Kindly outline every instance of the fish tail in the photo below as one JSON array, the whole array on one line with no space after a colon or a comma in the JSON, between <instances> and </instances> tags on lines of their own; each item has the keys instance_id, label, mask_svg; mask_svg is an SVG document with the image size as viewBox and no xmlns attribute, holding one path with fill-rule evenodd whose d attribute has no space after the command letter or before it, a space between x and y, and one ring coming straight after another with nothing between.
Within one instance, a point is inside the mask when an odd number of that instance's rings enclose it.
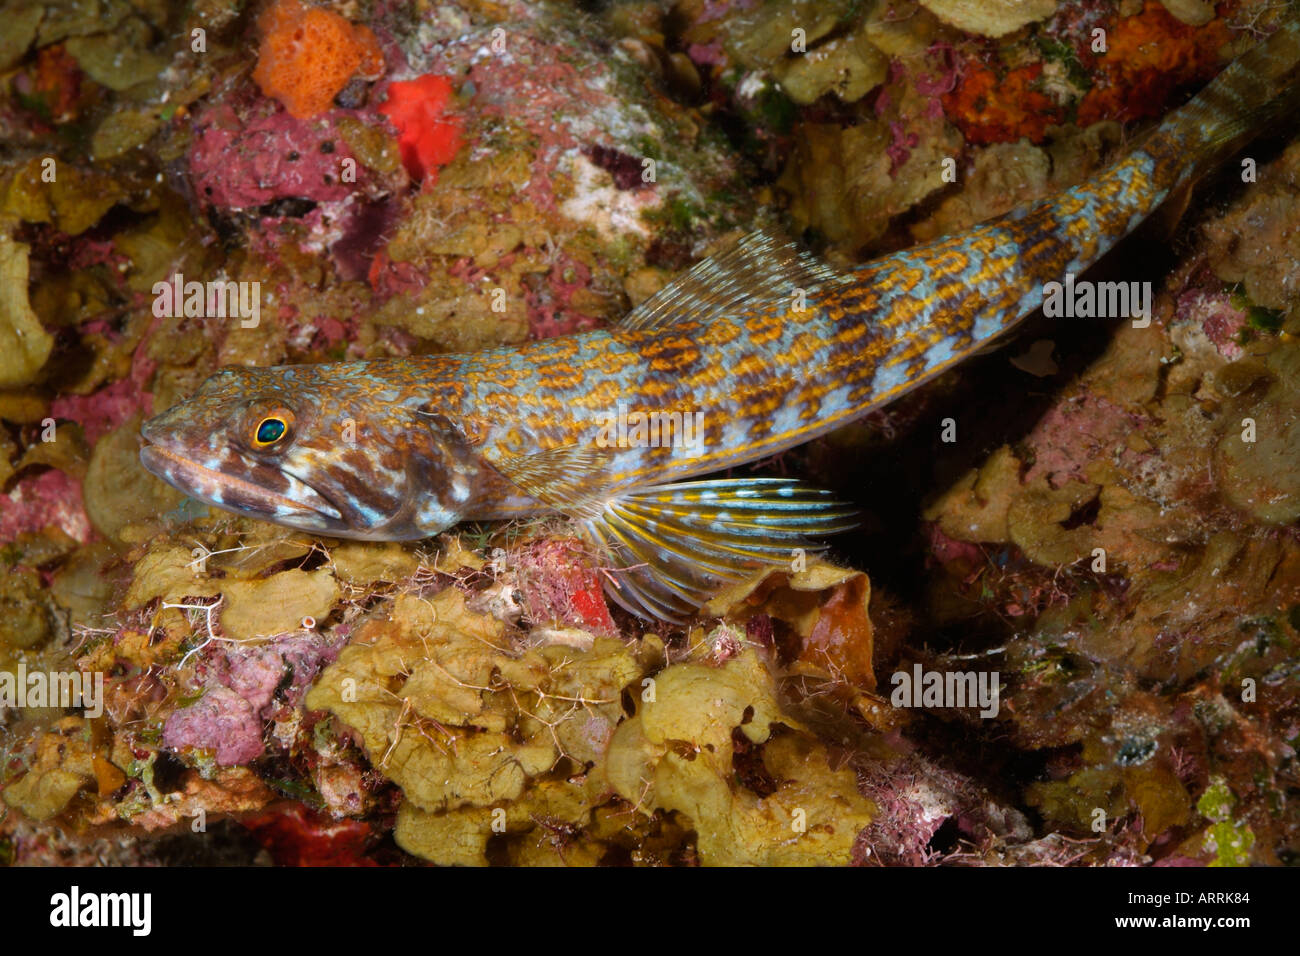
<instances>
[{"instance_id":1,"label":"fish tail","mask_svg":"<svg viewBox=\"0 0 1300 956\"><path fill-rule=\"evenodd\" d=\"M1162 146L1171 156L1178 156L1182 167L1178 181L1187 182L1214 168L1260 128L1294 110L1300 103L1300 20L1300 4L1291 3L1274 33L1228 65L1199 93L1160 124L1147 151L1153 152Z\"/></svg>"}]
</instances>

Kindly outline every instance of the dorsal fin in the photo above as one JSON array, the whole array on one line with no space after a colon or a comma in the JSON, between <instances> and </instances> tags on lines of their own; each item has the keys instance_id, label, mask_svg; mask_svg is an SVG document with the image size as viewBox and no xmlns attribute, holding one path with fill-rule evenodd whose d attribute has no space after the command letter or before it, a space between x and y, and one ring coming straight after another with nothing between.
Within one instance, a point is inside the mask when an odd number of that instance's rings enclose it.
<instances>
[{"instance_id":1,"label":"dorsal fin","mask_svg":"<svg viewBox=\"0 0 1300 956\"><path fill-rule=\"evenodd\" d=\"M706 322L725 315L771 306L779 302L791 303L796 289L811 290L844 275L788 239L764 229L746 235L725 251L705 259L645 301L615 324L630 331L658 327L683 319Z\"/></svg>"}]
</instances>

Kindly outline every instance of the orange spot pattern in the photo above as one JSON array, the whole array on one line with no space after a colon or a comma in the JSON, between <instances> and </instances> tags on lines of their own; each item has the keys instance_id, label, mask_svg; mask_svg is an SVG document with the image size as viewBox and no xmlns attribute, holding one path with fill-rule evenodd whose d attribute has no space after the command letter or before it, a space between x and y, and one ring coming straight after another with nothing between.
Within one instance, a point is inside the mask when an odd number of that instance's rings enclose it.
<instances>
[{"instance_id":1,"label":"orange spot pattern","mask_svg":"<svg viewBox=\"0 0 1300 956\"><path fill-rule=\"evenodd\" d=\"M329 109L334 98L354 75L377 79L384 72L385 64L377 39L367 27L353 24L337 13L303 4L300 0L277 0L259 19L262 40L254 78L263 93L280 101L291 115L297 118L308 118Z\"/></svg>"}]
</instances>

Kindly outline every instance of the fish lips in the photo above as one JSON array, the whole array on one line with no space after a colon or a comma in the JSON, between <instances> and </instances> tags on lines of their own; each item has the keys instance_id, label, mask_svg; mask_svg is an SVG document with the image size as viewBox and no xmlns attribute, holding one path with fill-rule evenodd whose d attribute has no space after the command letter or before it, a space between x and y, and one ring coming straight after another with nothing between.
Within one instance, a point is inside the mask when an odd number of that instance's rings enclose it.
<instances>
[{"instance_id":1,"label":"fish lips","mask_svg":"<svg viewBox=\"0 0 1300 956\"><path fill-rule=\"evenodd\" d=\"M209 467L186 456L158 437L151 437L145 432L145 443L140 450L140 462L147 471L189 496L219 508L306 530L337 533L349 530L340 512L311 486L271 465L242 461L245 476L234 476Z\"/></svg>"}]
</instances>

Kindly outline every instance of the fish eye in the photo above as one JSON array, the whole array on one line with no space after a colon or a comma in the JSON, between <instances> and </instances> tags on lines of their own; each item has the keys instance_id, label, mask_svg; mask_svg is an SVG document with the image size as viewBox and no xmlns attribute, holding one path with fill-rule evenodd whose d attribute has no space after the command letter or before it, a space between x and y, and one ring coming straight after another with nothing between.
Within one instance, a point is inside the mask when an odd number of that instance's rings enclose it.
<instances>
[{"instance_id":1,"label":"fish eye","mask_svg":"<svg viewBox=\"0 0 1300 956\"><path fill-rule=\"evenodd\" d=\"M269 445L279 440L287 432L287 425L282 419L271 417L265 419L259 424L256 434L256 440L259 445Z\"/></svg>"},{"instance_id":2,"label":"fish eye","mask_svg":"<svg viewBox=\"0 0 1300 956\"><path fill-rule=\"evenodd\" d=\"M267 448L283 440L289 433L292 416L286 411L277 409L260 418L252 429L252 444L257 448Z\"/></svg>"}]
</instances>

